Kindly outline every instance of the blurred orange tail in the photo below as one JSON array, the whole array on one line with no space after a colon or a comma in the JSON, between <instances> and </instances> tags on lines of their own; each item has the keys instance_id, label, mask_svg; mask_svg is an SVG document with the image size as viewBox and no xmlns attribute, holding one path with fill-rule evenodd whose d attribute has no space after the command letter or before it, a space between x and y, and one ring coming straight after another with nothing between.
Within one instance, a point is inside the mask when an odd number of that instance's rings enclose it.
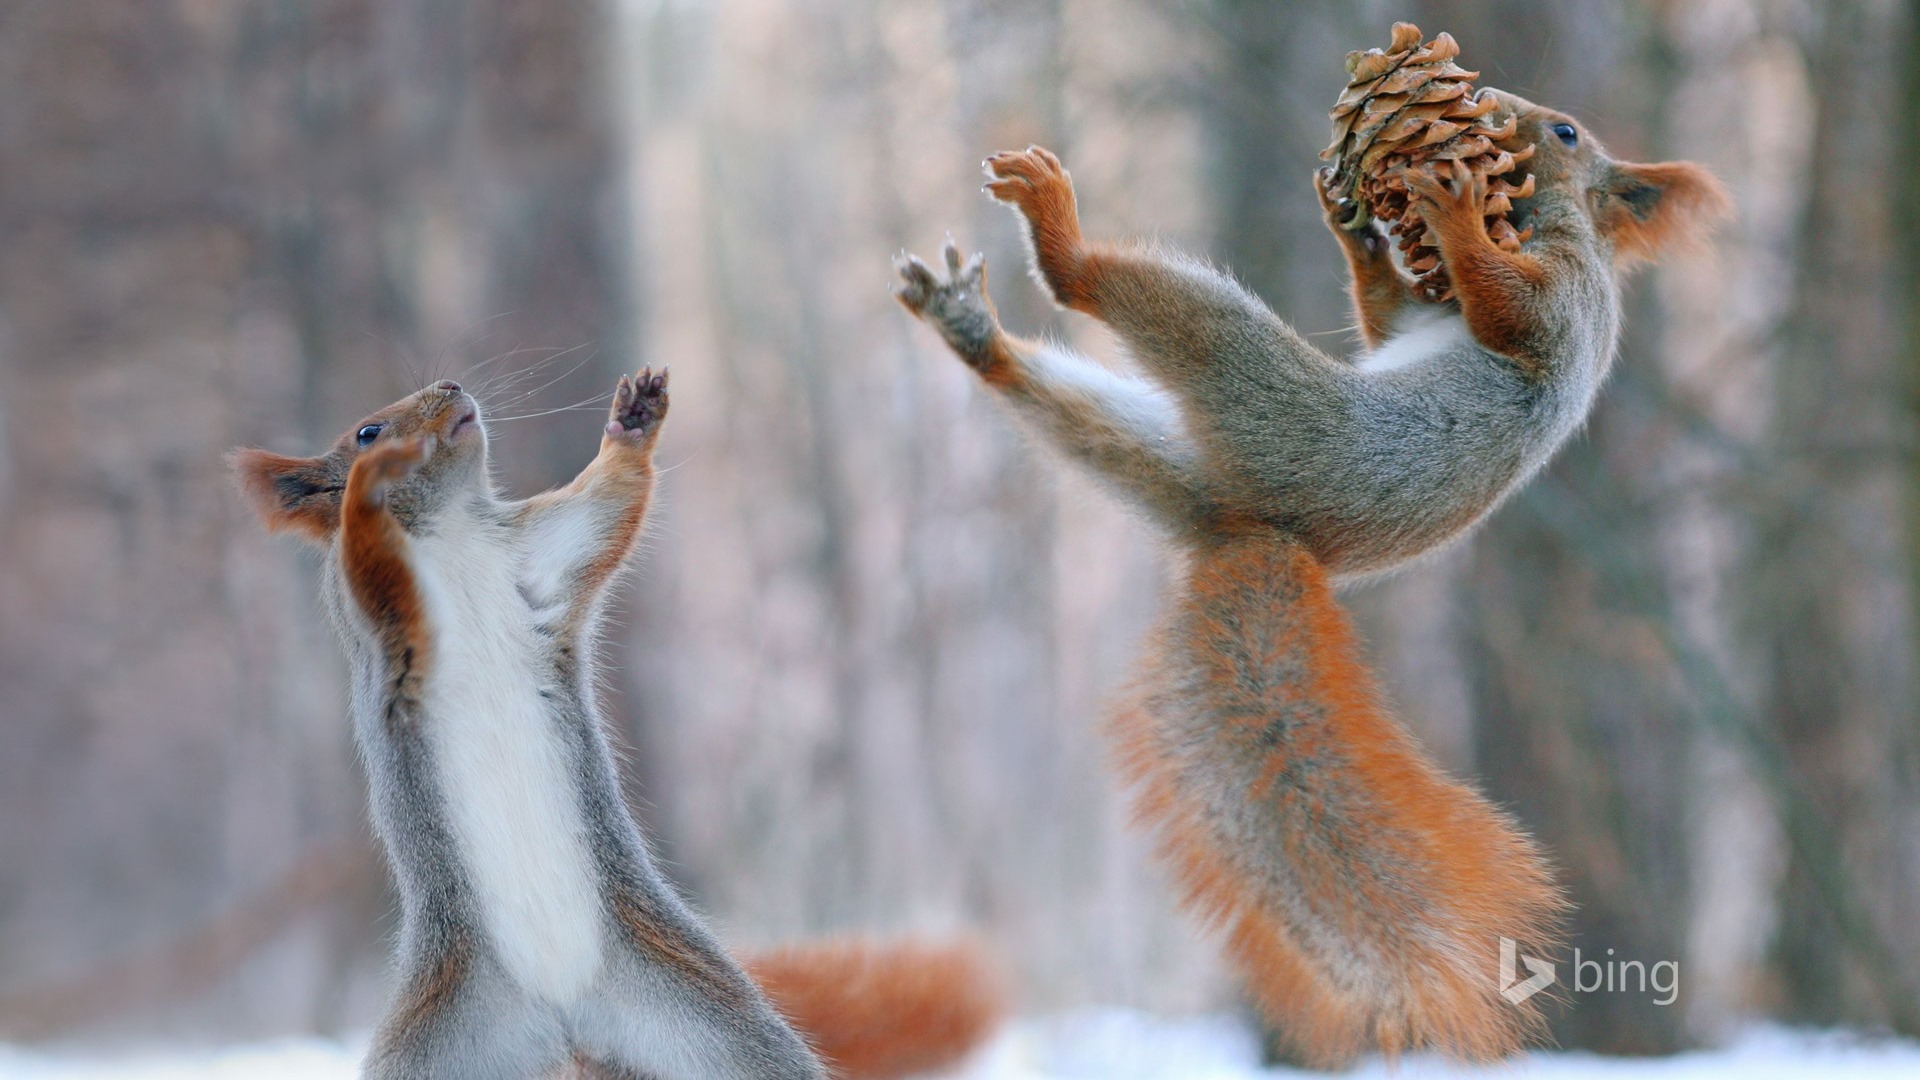
<instances>
[{"instance_id":1,"label":"blurred orange tail","mask_svg":"<svg viewBox=\"0 0 1920 1080\"><path fill-rule=\"evenodd\" d=\"M879 1080L938 1070L956 1063L984 1040L1001 1018L1003 1007L999 976L982 951L970 946L843 939L812 944L788 946L739 959L776 1009L808 1040L837 1080Z\"/></svg>"}]
</instances>

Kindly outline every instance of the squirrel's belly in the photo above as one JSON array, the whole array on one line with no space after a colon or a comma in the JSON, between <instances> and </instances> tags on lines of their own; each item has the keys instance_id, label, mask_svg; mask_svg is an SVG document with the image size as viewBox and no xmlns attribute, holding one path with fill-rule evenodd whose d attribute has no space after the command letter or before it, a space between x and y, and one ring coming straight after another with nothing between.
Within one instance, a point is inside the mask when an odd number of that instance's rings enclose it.
<instances>
[{"instance_id":1,"label":"squirrel's belly","mask_svg":"<svg viewBox=\"0 0 1920 1080\"><path fill-rule=\"evenodd\" d=\"M602 910L578 790L552 713L546 708L532 670L531 642L518 640L524 632L494 608L491 620L461 620L460 629L440 635L428 689L427 730L444 803L485 930L504 965L524 989L560 1003L575 999L594 979L602 963Z\"/></svg>"}]
</instances>

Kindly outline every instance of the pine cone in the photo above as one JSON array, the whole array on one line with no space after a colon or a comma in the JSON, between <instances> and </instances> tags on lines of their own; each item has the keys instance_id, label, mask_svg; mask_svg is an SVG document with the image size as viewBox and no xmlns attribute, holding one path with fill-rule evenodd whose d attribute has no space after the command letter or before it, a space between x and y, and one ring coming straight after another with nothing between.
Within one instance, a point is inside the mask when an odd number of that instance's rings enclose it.
<instances>
[{"instance_id":1,"label":"pine cone","mask_svg":"<svg viewBox=\"0 0 1920 1080\"><path fill-rule=\"evenodd\" d=\"M1456 161L1489 178L1484 209L1489 236L1502 250L1517 251L1533 230L1516 231L1508 218L1512 200L1533 194L1534 177L1516 168L1534 154L1531 144L1511 153L1495 146L1515 133L1515 117L1497 124L1490 115L1498 105L1493 95L1473 91L1472 82L1480 75L1453 64L1460 47L1445 31L1424 45L1417 25L1395 23L1389 48L1351 52L1345 60L1350 82L1331 112L1334 142L1319 156L1335 163L1328 193L1355 201L1358 210L1344 228L1359 229L1375 217L1388 222L1420 295L1429 300L1449 300L1453 294L1436 244L1417 210L1410 203L1403 176L1407 168L1433 161Z\"/></svg>"}]
</instances>

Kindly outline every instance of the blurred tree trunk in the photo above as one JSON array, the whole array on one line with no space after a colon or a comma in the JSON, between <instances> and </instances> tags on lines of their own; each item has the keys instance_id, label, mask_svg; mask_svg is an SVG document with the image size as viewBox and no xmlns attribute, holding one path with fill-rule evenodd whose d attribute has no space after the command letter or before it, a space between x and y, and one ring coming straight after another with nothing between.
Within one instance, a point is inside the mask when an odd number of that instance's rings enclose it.
<instances>
[{"instance_id":1,"label":"blurred tree trunk","mask_svg":"<svg viewBox=\"0 0 1920 1080\"><path fill-rule=\"evenodd\" d=\"M1054 316L1020 272L1024 258L1011 216L979 195L979 161L994 149L1042 141L1070 153L1091 133L1157 120L1115 110L1104 90L1154 67L1139 23L1067 3L991 9L894 0L818 9L742 1L721 10L638 4L627 37L638 44L633 132L641 163L637 185L659 228L642 253L649 353L675 362L676 424L656 561L629 661L660 673L664 721L643 733L643 750L680 782L649 792L678 874L737 936L776 937L827 930L984 929L1014 966L1024 1001L1035 1008L1098 1000L1187 1009L1219 1002L1213 955L1171 910L1109 783L1096 721L1151 613L1157 557L1136 526L1070 476L1054 491L1055 470L1021 442L963 366L887 296L890 252L936 253L944 230L989 255L995 294L1009 323L1030 329ZM1095 140L1106 156L1073 158L1096 221L1126 212L1105 196L1142 172L1163 182L1187 161L1135 168L1154 148ZM1071 103L1064 86L1102 87Z\"/></svg>"},{"instance_id":2,"label":"blurred tree trunk","mask_svg":"<svg viewBox=\"0 0 1920 1080\"><path fill-rule=\"evenodd\" d=\"M1815 1023L1889 1023L1908 1032L1920 1026L1920 952L1912 932L1920 913L1920 864L1910 825L1920 811L1920 742L1912 702L1912 606L1886 583L1902 580L1899 507L1903 474L1898 448L1909 443L1913 417L1899 395L1903 375L1885 347L1898 336L1897 310L1914 298L1895 296L1890 201L1878 178L1894 174L1900 124L1856 122L1876 109L1911 58L1894 52L1901 28L1887 4L1845 2L1826 5L1806 39L1815 104L1809 170L1788 319L1772 434L1786 463L1762 520L1772 539L1762 570L1769 585L1755 596L1775 676L1765 714L1790 763L1779 783L1802 805L1791 838L1775 957L1788 1016Z\"/></svg>"},{"instance_id":3,"label":"blurred tree trunk","mask_svg":"<svg viewBox=\"0 0 1920 1080\"><path fill-rule=\"evenodd\" d=\"M1352 325L1351 313L1337 285L1344 268L1337 245L1325 235L1310 178L1326 141L1321 118L1341 85L1342 61L1346 50L1385 40L1385 26L1373 27L1355 17L1349 4L1276 4L1260 0L1213 0L1203 16L1215 46L1215 57L1197 99L1208 132L1207 190L1214 227L1210 252L1239 279L1308 335L1332 332ZM1325 345L1337 351L1343 343L1333 340Z\"/></svg>"},{"instance_id":4,"label":"blurred tree trunk","mask_svg":"<svg viewBox=\"0 0 1920 1080\"><path fill-rule=\"evenodd\" d=\"M1512 808L1553 854L1575 904L1568 937L1583 961L1684 959L1693 838L1674 824L1688 818L1692 756L1671 671L1645 648L1648 621L1672 615L1645 607L1662 596L1643 584L1640 605L1621 604L1621 579L1657 583L1659 522L1649 505L1652 464L1644 448L1665 437L1665 420L1654 407L1603 397L1586 438L1571 443L1549 469L1499 512L1460 555L1416 568L1385 590L1386 601L1404 597L1405 611L1379 600L1363 605L1398 625L1451 592L1455 617L1433 628L1453 642L1434 642L1464 668L1469 760L1463 763L1494 799ZM1466 65L1483 73L1481 82L1588 116L1619 99L1618 70L1646 79L1640 30L1613 7L1489 2L1422 6L1415 19L1429 36L1445 29L1462 42ZM1554 1017L1554 1037L1563 1045L1626 1053L1658 1053L1685 1044L1684 1010L1656 1005L1652 994L1567 993L1568 1007ZM1644 367L1656 336L1648 305L1635 303L1622 365ZM1419 695L1431 681L1411 677L1390 672L1390 683ZM1573 976L1571 949L1557 957L1563 989ZM1450 591L1419 587L1436 574L1453 578ZM1405 706L1419 728L1427 707L1416 697Z\"/></svg>"},{"instance_id":5,"label":"blurred tree trunk","mask_svg":"<svg viewBox=\"0 0 1920 1080\"><path fill-rule=\"evenodd\" d=\"M171 1028L206 1025L225 1033L364 1023L379 990L377 862L337 854L367 847L335 646L318 622L312 564L260 532L225 482L220 452L240 443L311 454L356 418L415 387L515 345L598 344L601 360L539 396L541 406L603 388L624 358L619 206L600 88L598 4L336 2L161 6L129 2L15 4L1 20L0 269L0 715L0 997L33 1003L71 986L119 986L101 998L68 994L65 1014L36 1016L38 1030L85 1022L104 1007L142 1009ZM506 430L500 450L516 480L548 482L583 463L596 448L597 419L563 417L565 425ZM181 965L174 981L116 977L196 940L227 961Z\"/></svg>"}]
</instances>

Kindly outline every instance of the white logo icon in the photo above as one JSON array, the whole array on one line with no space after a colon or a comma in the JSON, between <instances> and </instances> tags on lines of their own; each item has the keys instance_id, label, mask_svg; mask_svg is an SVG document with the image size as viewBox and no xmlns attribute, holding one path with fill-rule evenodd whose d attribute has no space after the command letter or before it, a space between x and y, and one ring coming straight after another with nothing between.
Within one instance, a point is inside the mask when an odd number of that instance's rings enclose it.
<instances>
[{"instance_id":1,"label":"white logo icon","mask_svg":"<svg viewBox=\"0 0 1920 1080\"><path fill-rule=\"evenodd\" d=\"M1555 982L1554 964L1536 958L1519 956L1516 941L1502 936L1500 940L1501 947L1500 992L1510 1003L1517 1005ZM1520 981L1518 975L1518 962L1523 959L1532 975L1524 981Z\"/></svg>"}]
</instances>

